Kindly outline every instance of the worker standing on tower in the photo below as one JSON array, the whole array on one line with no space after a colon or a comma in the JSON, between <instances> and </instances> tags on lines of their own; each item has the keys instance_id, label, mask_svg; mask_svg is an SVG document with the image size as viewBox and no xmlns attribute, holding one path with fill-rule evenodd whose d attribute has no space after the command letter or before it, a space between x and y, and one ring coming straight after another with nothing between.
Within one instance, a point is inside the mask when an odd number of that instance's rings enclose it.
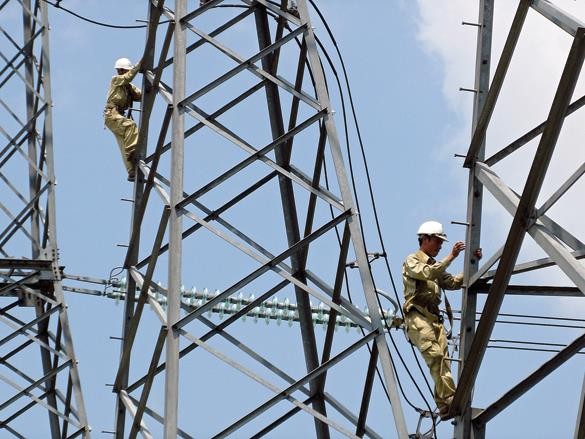
<instances>
[{"instance_id":1,"label":"worker standing on tower","mask_svg":"<svg viewBox=\"0 0 585 439\"><path fill-rule=\"evenodd\" d=\"M465 243L457 241L448 255L439 262L434 259L441 249L443 242L448 240L441 224L435 221L428 221L419 226L418 233L419 250L406 258L402 269L405 299L404 307L405 325L408 338L420 351L428 366L435 384L434 396L441 419L447 419L456 387L452 378L450 361L448 357L447 337L440 308L442 290L455 290L462 288L463 274L453 275L445 270L465 248ZM478 260L482 256L480 248L474 253ZM450 307L445 296L447 308L450 313Z\"/></svg>"},{"instance_id":2,"label":"worker standing on tower","mask_svg":"<svg viewBox=\"0 0 585 439\"><path fill-rule=\"evenodd\" d=\"M141 90L131 83L140 68L140 60L134 67L129 59L125 58L120 58L115 63L114 67L118 74L112 77L107 97L106 106L104 112L105 125L115 136L121 152L124 163L128 173L128 181L134 181L135 177L135 150L138 140L138 129L134 121L126 111L130 109L133 102L141 100Z\"/></svg>"}]
</instances>

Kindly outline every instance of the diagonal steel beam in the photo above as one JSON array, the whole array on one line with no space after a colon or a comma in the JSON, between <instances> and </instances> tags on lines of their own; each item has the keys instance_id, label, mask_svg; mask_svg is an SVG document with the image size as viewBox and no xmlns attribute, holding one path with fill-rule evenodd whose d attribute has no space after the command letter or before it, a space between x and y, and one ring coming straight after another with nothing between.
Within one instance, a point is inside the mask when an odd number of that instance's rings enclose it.
<instances>
[{"instance_id":1,"label":"diagonal steel beam","mask_svg":"<svg viewBox=\"0 0 585 439\"><path fill-rule=\"evenodd\" d=\"M579 28L585 27L585 25L582 21L567 13L551 2L547 0L532 0L532 8L549 20L574 37L577 33Z\"/></svg>"},{"instance_id":2,"label":"diagonal steel beam","mask_svg":"<svg viewBox=\"0 0 585 439\"><path fill-rule=\"evenodd\" d=\"M503 253L478 326L477 331L470 348L470 353L462 371L451 408L451 413L456 414L460 413L464 405L469 401L472 389L476 379L492 332L515 264L526 232L526 228L534 214L535 204L539 194L562 127L567 109L580 73L585 55L585 29L579 29L572 44L547 120L547 125L544 131L526 182L525 187L511 226Z\"/></svg>"},{"instance_id":3,"label":"diagonal steel beam","mask_svg":"<svg viewBox=\"0 0 585 439\"><path fill-rule=\"evenodd\" d=\"M577 417L574 438L572 439L585 439L585 377L584 377L579 406Z\"/></svg>"},{"instance_id":4,"label":"diagonal steel beam","mask_svg":"<svg viewBox=\"0 0 585 439\"><path fill-rule=\"evenodd\" d=\"M464 164L465 167L471 167L475 160L476 155L484 141L487 129L500 92L524 23L529 8L532 0L521 0L519 4L513 21L497 67L485 102L477 123L467 155Z\"/></svg>"},{"instance_id":5,"label":"diagonal steel beam","mask_svg":"<svg viewBox=\"0 0 585 439\"><path fill-rule=\"evenodd\" d=\"M550 257L550 261L541 260L513 268L512 274L520 272L520 270L527 271L555 264L583 291L585 291L585 268L577 260L575 256L584 253L580 251L572 253L564 247L554 235L552 231L538 220L532 225L527 226L527 231L532 237ZM515 194L492 172L488 172L478 164L477 171L477 176L501 204L505 206L512 215L516 212L520 202Z\"/></svg>"},{"instance_id":6,"label":"diagonal steel beam","mask_svg":"<svg viewBox=\"0 0 585 439\"><path fill-rule=\"evenodd\" d=\"M568 345L557 354L546 362L535 371L517 384L496 401L490 405L478 415L473 418L473 422L478 425L484 425L496 416L533 387L575 355L585 346L585 334L583 334Z\"/></svg>"}]
</instances>

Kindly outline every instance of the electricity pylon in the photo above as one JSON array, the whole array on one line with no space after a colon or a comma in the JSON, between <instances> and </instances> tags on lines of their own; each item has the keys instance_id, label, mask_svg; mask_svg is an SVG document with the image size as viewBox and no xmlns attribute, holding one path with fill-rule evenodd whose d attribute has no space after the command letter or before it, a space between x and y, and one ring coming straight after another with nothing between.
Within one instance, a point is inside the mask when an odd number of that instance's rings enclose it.
<instances>
[{"instance_id":1,"label":"electricity pylon","mask_svg":"<svg viewBox=\"0 0 585 439\"><path fill-rule=\"evenodd\" d=\"M486 437L486 424L547 376L576 355L585 345L585 335L579 336L532 373L513 386L497 400L482 409L471 410L472 391L481 368L505 295L533 296L554 298L571 296L582 297L585 292L585 267L580 261L585 253L585 244L557 219L549 209L562 200L585 172L585 165L578 166L539 207L537 203L550 163L557 149L565 118L585 105L585 97L573 99L574 90L580 75L585 54L585 24L546 0L520 0L491 83L489 79L494 0L481 0L479 10L475 95L472 140L463 165L470 169L467 225L467 248L474 249L480 246L485 210L483 206L485 192L512 216L512 220L507 235L501 242L501 247L479 264L470 251L465 264L466 287L463 295L459 381L452 408L452 413L461 415L456 423L456 438L461 439L472 438L477 439ZM546 120L506 146L495 145L486 134L519 39L531 37L521 35L527 15L537 13L542 15L572 37L573 41ZM534 140L538 145L525 175L524 188L520 194L514 191L498 173L498 167L510 156ZM565 287L521 284L511 285L518 274L542 270L548 267L557 267L572 284ZM540 259L517 263L527 233L547 256ZM575 433L576 438L585 438L585 413L582 394ZM476 326L478 294L488 293L479 322ZM520 176L523 168L516 163L514 177ZM487 373L483 379L502 380ZM496 237L490 236L490 244L496 242ZM574 209L574 214L581 215L580 210Z\"/></svg>"},{"instance_id":2,"label":"electricity pylon","mask_svg":"<svg viewBox=\"0 0 585 439\"><path fill-rule=\"evenodd\" d=\"M383 436L368 426L367 415L378 369L390 401L387 429L395 429L400 438L408 437L377 295L338 138L322 61L305 0L293 4L263 0L227 2L220 0L205 1L190 11L186 0L175 0L173 7L161 1L149 1L148 30L142 68L144 76L132 230L125 264L129 277L119 368L114 385L117 398L116 437L156 436L155 427L165 438L200 436L263 436L303 413L310 415L317 438L329 438L332 430L345 436ZM262 346L248 345L228 332L244 315L277 293L291 294L296 302L300 331L299 344L286 346L293 358L302 358L303 369L290 372L291 362L263 352ZM267 392L266 400L247 400L245 392L235 394L233 388L223 388L224 402L210 408L210 395L196 393L197 383L188 379L206 373L201 364L204 351L217 361L211 369L214 382L228 384L236 372ZM211 256L221 268L212 283L223 291L197 308L181 314L181 287L207 274L201 264ZM332 316L343 315L364 330L354 341L334 339L335 318L331 318L323 342L319 344L311 314L310 297L326 303ZM217 326L204 317L207 310L247 287L264 292ZM338 399L330 377L349 360L358 361L357 379L344 382L353 402L362 401L354 411ZM148 301L160 322L158 331L150 331L152 351L149 368L132 363L138 352L135 340L148 332L144 307ZM185 415L184 402L188 398L190 407L207 408L221 416L221 422L212 426L214 416ZM352 299L366 302L370 314L366 318L344 293L345 280L358 288ZM167 286L152 283L154 273L168 273ZM230 414L227 405L235 397L242 403L238 413ZM356 259L354 274L346 275L347 259ZM178 426L191 421L200 427L192 432ZM153 297L166 295L166 311ZM195 355L185 374L185 362ZM159 227L151 234L154 217Z\"/></svg>"},{"instance_id":3,"label":"electricity pylon","mask_svg":"<svg viewBox=\"0 0 585 439\"><path fill-rule=\"evenodd\" d=\"M2 325L0 378L1 382L0 429L15 437L37 437L40 430L47 438L90 437L61 282L56 225L51 86L47 7L44 1L3 1L0 7L2 33L0 82L1 104L0 130L4 139L0 152L0 206L2 218L0 225L0 321ZM48 417L48 427L39 426L41 416Z\"/></svg>"}]
</instances>

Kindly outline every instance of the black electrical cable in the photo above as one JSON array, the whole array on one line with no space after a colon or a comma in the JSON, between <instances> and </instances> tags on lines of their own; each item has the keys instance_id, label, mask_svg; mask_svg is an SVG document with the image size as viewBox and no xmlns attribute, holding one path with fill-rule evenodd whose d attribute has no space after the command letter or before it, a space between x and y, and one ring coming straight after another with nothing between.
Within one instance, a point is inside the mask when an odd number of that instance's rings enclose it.
<instances>
[{"instance_id":1,"label":"black electrical cable","mask_svg":"<svg viewBox=\"0 0 585 439\"><path fill-rule=\"evenodd\" d=\"M376 222L378 234L383 251L382 253L386 262L387 269L398 304L400 302L397 291L384 246L376 207L366 158L358 122L357 119L349 82L343 59L340 52L334 37L325 19L313 0L309 0L311 4L316 11L326 28L339 56L347 85L351 108L364 162L368 185ZM356 188L351 155L348 144L347 146L350 171L354 193L356 194L356 204L358 211L361 211ZM413 348L413 353L430 392L432 391ZM404 363L402 358L386 322L384 322L385 326L399 356ZM348 142L347 123L344 117L344 122L346 130L346 138ZM361 216L359 218L360 226L363 232L363 224ZM379 298L377 298L380 308L382 308ZM416 381L413 381L418 388ZM402 308L399 312L403 313ZM324 49L327 58L328 56ZM345 115L345 108L343 108L344 112ZM343 100L342 107L344 107ZM411 372L406 368L409 373ZM336 71L335 76L337 77Z\"/></svg>"},{"instance_id":2,"label":"black electrical cable","mask_svg":"<svg viewBox=\"0 0 585 439\"><path fill-rule=\"evenodd\" d=\"M61 0L59 0L54 3L47 0L42 0L46 3L54 7L70 14L84 21L100 26L109 28L120 29L133 29L146 28L148 25L115 25L94 20L83 16L71 10L60 5Z\"/></svg>"},{"instance_id":3,"label":"black electrical cable","mask_svg":"<svg viewBox=\"0 0 585 439\"><path fill-rule=\"evenodd\" d=\"M499 313L498 316L511 317L528 318L532 319L553 320L569 321L578 322L584 322L585 324L585 319L575 318L564 317L550 316L545 316L525 314L500 313ZM459 314L462 312L459 310L454 310L454 312ZM481 312L476 312L476 315L481 315Z\"/></svg>"},{"instance_id":4,"label":"black electrical cable","mask_svg":"<svg viewBox=\"0 0 585 439\"><path fill-rule=\"evenodd\" d=\"M353 167L351 161L351 153L349 149L349 139L346 114L342 88L335 68L326 50L317 37L317 42L325 55L333 72L338 84L339 91L341 95L342 109L350 167L350 172L358 210L360 212L359 203L357 199L357 191L355 187L355 179L353 173ZM343 67L355 124L357 129L363 156L364 164L366 161L360 134L359 136L359 128L348 79L343 60L334 38L323 16L314 3L310 0L312 5L315 9L326 27L332 40L335 45ZM384 321L384 326L401 361L404 367L425 403L429 412L432 412L430 405L421 390L406 364L393 337L386 321ZM411 344L412 353L429 391L432 395L432 390L413 347ZM406 395L402 386L399 376L396 377L400 389L403 396L409 405L418 412L422 414L422 409L415 406L410 401ZM392 275L386 255L385 248L383 254L386 261L386 265L398 303L400 303ZM374 204L374 210L380 241L383 243L376 210ZM371 190L371 182L366 163L366 168L371 197L373 198L373 193ZM375 295L380 309L383 308L378 295ZM433 430L436 437L435 420L433 417ZM393 368L396 370L394 359L390 356ZM363 231L363 224L360 216L359 221L361 230ZM372 276L375 288L375 282ZM371 273L371 266L369 266L370 271Z\"/></svg>"}]
</instances>

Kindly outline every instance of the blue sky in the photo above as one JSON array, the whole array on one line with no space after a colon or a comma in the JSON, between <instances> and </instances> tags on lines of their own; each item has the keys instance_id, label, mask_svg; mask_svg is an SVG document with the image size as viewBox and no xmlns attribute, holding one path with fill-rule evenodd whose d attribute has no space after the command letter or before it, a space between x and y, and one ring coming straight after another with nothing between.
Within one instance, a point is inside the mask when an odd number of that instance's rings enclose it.
<instances>
[{"instance_id":1,"label":"blue sky","mask_svg":"<svg viewBox=\"0 0 585 439\"><path fill-rule=\"evenodd\" d=\"M465 153L469 140L472 97L457 89L474 85L475 28L461 27L460 22L477 20L477 3L461 0L448 2L392 0L320 0L319 5L335 35L347 67L374 186L376 201L394 278L399 289L401 260L416 248L416 227L430 217L444 222L451 241L464 238L464 228L449 222L465 220L467 173L453 153ZM51 45L60 258L68 273L107 278L111 269L122 264L126 249L116 246L128 241L131 205L119 199L132 197L114 138L103 126L102 112L113 63L119 57L139 58L145 39L144 30L112 30L94 26L50 8ZM544 115L571 41L535 13L530 14L506 88L489 137L495 150L541 121ZM108 338L120 334L123 305L104 298L67 294L69 310L89 418L96 437L110 437L99 432L112 429L114 421L114 398L106 384L113 381L119 353L118 341ZM487 426L488 437L506 438L525 437L543 438L571 436L583 374L583 360L578 357L557 371ZM270 394L254 384L225 371L226 381L216 382L210 371L224 370L208 357L182 361L181 373L194 387L185 387L181 395L180 425L192 425L197 436L206 437L216 431L199 420L226 425L213 409L218 403L226 413L239 412L230 403L244 395L259 403ZM547 359L549 354L489 349L475 392L475 405L482 408ZM145 2L63 0L63 5L85 16L108 23L129 24L145 17ZM257 345L258 349L285 358L297 367L298 360L287 347L298 341L290 328L247 323L234 325L234 332ZM185 286L212 289L225 287L218 250L208 248L184 270ZM584 122L576 117L568 123L560 159L552 164L552 174L544 188L545 193L583 160L583 151L578 149L579 128ZM547 301L531 299L507 299L503 311L580 317L584 308L579 301ZM497 325L494 337L565 342L579 336L579 331ZM510 216L499 211L493 202L486 201L485 236L482 243L487 255L498 248ZM377 388L370 415L371 422L384 437L394 437L390 408ZM361 166L357 173L369 251L377 251L374 223L364 186L365 175ZM136 364L147 365L157 321L148 311L136 353ZM494 63L500 51L516 2L509 2L495 10L498 23L494 37ZM513 185L520 185L529 151L500 169ZM304 414L287 430L277 430L274 437L301 437L312 433L312 424ZM346 401L353 401L344 383L357 373L351 363L331 378ZM189 179L208 172L206 157L195 158L185 170ZM568 205L560 205L554 213L577 227L569 209L579 186L570 194ZM409 398L423 405L403 370L398 372ZM381 266L374 266L376 282L384 290L392 289ZM535 279L543 283L565 283L565 279L554 271ZM416 364L401 334L397 335L403 353L412 369ZM585 18L585 9L568 0L558 4ZM403 404L410 430L414 429L419 416ZM327 41L324 26L312 15L317 36ZM523 256L528 260L541 254L529 242ZM198 69L206 73L214 66L194 65L191 71L196 82ZM450 425L439 428L439 437L449 437ZM159 405L163 397L161 392L153 393L153 405ZM205 404L193 403L200 392L206 395ZM451 303L459 309L460 294L455 292ZM461 259L452 266L453 272L462 269ZM157 279L166 284L164 270ZM341 133L340 108L336 123ZM547 417L547 423L532 422ZM149 224L155 224L154 212Z\"/></svg>"}]
</instances>

